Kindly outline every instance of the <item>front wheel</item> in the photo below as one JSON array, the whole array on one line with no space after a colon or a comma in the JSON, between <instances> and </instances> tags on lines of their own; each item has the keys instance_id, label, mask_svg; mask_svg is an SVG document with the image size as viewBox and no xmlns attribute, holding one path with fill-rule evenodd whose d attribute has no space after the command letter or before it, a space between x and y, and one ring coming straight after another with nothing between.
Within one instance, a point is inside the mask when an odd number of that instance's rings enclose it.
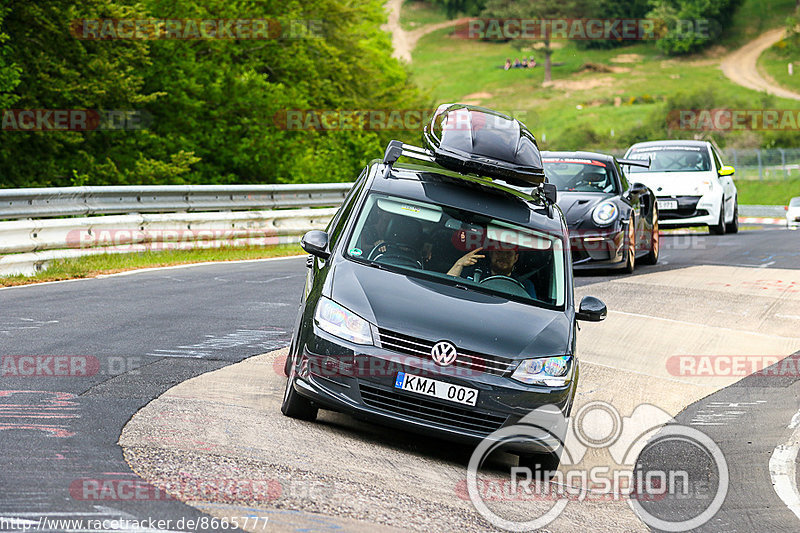
<instances>
[{"instance_id":1,"label":"front wheel","mask_svg":"<svg viewBox=\"0 0 800 533\"><path fill-rule=\"evenodd\" d=\"M518 463L520 467L526 467L530 469L533 477L537 471L542 479L549 479L553 477L558 469L560 462L560 454L555 452L545 452L538 454L532 454L520 455Z\"/></svg>"},{"instance_id":2,"label":"front wheel","mask_svg":"<svg viewBox=\"0 0 800 533\"><path fill-rule=\"evenodd\" d=\"M312 421L316 419L318 412L318 408L308 399L300 395L295 391L293 386L295 373L291 371L287 382L284 397L281 407L281 411L285 416L301 420Z\"/></svg>"},{"instance_id":3,"label":"front wheel","mask_svg":"<svg viewBox=\"0 0 800 533\"><path fill-rule=\"evenodd\" d=\"M726 233L725 214L725 208L724 197L719 210L719 219L717 225L710 225L709 228L710 233L717 235L723 235Z\"/></svg>"},{"instance_id":4,"label":"front wheel","mask_svg":"<svg viewBox=\"0 0 800 533\"><path fill-rule=\"evenodd\" d=\"M734 207L733 218L731 222L726 225L726 231L729 233L734 234L738 233L739 228L738 215L738 197L734 202Z\"/></svg>"}]
</instances>

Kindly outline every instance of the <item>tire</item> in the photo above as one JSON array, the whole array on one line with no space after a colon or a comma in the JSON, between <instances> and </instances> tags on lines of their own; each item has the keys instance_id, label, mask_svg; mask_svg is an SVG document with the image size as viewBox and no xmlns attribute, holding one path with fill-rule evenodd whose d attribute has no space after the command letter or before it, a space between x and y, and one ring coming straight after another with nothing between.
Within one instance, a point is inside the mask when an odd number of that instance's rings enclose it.
<instances>
[{"instance_id":1,"label":"tire","mask_svg":"<svg viewBox=\"0 0 800 533\"><path fill-rule=\"evenodd\" d=\"M290 348L285 361L284 368L284 376L289 377L290 375L291 367L291 363L293 350L293 346Z\"/></svg>"},{"instance_id":2,"label":"tire","mask_svg":"<svg viewBox=\"0 0 800 533\"><path fill-rule=\"evenodd\" d=\"M655 212L652 232L651 237L651 248L649 252L641 261L644 264L649 265L653 265L657 264L660 252L660 239L657 212Z\"/></svg>"},{"instance_id":3,"label":"tire","mask_svg":"<svg viewBox=\"0 0 800 533\"><path fill-rule=\"evenodd\" d=\"M634 272L636 260L636 251L635 220L632 215L629 221L626 242L626 264L623 270L626 273L630 274Z\"/></svg>"},{"instance_id":4,"label":"tire","mask_svg":"<svg viewBox=\"0 0 800 533\"><path fill-rule=\"evenodd\" d=\"M542 479L548 479L552 477L557 470L560 463L560 454L553 452L544 452L546 453L523 455L519 455L519 466L529 468L532 472L532 477L536 477L536 473L539 472Z\"/></svg>"},{"instance_id":5,"label":"tire","mask_svg":"<svg viewBox=\"0 0 800 533\"><path fill-rule=\"evenodd\" d=\"M720 207L719 214L719 219L718 224L709 226L709 233L717 235L724 235L726 231L726 225L724 221L725 212L724 207L724 197Z\"/></svg>"},{"instance_id":6,"label":"tire","mask_svg":"<svg viewBox=\"0 0 800 533\"><path fill-rule=\"evenodd\" d=\"M291 373L287 381L285 393L281 407L281 411L285 416L299 420L314 421L318 413L318 408L314 406L312 402L298 394L294 389L293 385L294 381L294 372Z\"/></svg>"},{"instance_id":7,"label":"tire","mask_svg":"<svg viewBox=\"0 0 800 533\"><path fill-rule=\"evenodd\" d=\"M739 228L738 217L738 198L736 198L734 204L734 209L733 218L730 223L726 224L726 229L727 233L735 234L738 233Z\"/></svg>"}]
</instances>

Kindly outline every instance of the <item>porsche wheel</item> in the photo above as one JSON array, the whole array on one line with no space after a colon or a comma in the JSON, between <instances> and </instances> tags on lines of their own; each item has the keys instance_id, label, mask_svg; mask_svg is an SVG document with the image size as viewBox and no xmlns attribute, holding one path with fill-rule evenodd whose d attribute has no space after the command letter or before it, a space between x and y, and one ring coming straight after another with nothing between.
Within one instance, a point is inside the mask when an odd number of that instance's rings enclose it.
<instances>
[{"instance_id":1,"label":"porsche wheel","mask_svg":"<svg viewBox=\"0 0 800 533\"><path fill-rule=\"evenodd\" d=\"M651 236L651 248L649 252L642 260L642 264L655 265L658 261L660 250L660 241L659 228L657 216L655 216Z\"/></svg>"},{"instance_id":2,"label":"porsche wheel","mask_svg":"<svg viewBox=\"0 0 800 533\"><path fill-rule=\"evenodd\" d=\"M636 244L635 225L635 221L633 217L629 221L627 235L627 249L626 254L627 256L626 265L623 271L630 274L634 272L636 259Z\"/></svg>"}]
</instances>

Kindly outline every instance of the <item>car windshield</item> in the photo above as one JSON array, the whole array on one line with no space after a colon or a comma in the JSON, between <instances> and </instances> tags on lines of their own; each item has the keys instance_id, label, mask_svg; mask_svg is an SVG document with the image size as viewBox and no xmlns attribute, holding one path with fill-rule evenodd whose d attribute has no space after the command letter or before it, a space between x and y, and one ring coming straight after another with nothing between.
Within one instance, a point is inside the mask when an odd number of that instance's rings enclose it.
<instances>
[{"instance_id":1,"label":"car windshield","mask_svg":"<svg viewBox=\"0 0 800 533\"><path fill-rule=\"evenodd\" d=\"M790 200L789 206L794 207L800 207L800 197L795 197Z\"/></svg>"},{"instance_id":2,"label":"car windshield","mask_svg":"<svg viewBox=\"0 0 800 533\"><path fill-rule=\"evenodd\" d=\"M402 271L410 275L435 278L448 283L457 283L468 288L535 305L559 307L564 305L566 280L563 242L558 238L532 229L464 210L372 192L368 198L356 224L345 253L349 258Z\"/></svg>"},{"instance_id":3,"label":"car windshield","mask_svg":"<svg viewBox=\"0 0 800 533\"><path fill-rule=\"evenodd\" d=\"M544 157L543 161L545 172L549 182L555 184L559 191L616 193L616 184L611 170L605 162L589 159L555 158Z\"/></svg>"},{"instance_id":4,"label":"car windshield","mask_svg":"<svg viewBox=\"0 0 800 533\"><path fill-rule=\"evenodd\" d=\"M706 148L698 146L646 146L648 147L635 148L628 154L627 159L640 159L645 160L649 157L651 161L650 168L630 166L628 172L632 173L651 172L683 172L710 171L710 157Z\"/></svg>"}]
</instances>

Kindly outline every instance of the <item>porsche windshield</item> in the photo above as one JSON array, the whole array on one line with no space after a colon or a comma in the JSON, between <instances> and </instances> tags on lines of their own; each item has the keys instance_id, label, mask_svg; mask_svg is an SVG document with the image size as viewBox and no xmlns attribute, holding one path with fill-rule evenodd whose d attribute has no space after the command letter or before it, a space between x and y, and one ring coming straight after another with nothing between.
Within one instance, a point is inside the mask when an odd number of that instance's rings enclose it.
<instances>
[{"instance_id":1,"label":"porsche windshield","mask_svg":"<svg viewBox=\"0 0 800 533\"><path fill-rule=\"evenodd\" d=\"M368 198L356 224L345 253L350 258L404 271L410 275L432 276L447 282L456 282L478 291L488 292L528 303L562 306L565 300L565 261L562 241L556 237L524 227L467 211L373 192Z\"/></svg>"},{"instance_id":2,"label":"porsche windshield","mask_svg":"<svg viewBox=\"0 0 800 533\"><path fill-rule=\"evenodd\" d=\"M551 158L544 158L543 162L546 175L549 182L555 184L559 191L593 192L608 193L616 193L616 185L611 171L605 162L589 159Z\"/></svg>"},{"instance_id":3,"label":"porsche windshield","mask_svg":"<svg viewBox=\"0 0 800 533\"><path fill-rule=\"evenodd\" d=\"M640 159L645 160L649 157L651 161L649 169L645 167L629 166L627 172L631 173L652 172L682 172L705 171L710 170L710 157L706 148L698 146L650 146L639 148L634 148L628 155L628 159Z\"/></svg>"}]
</instances>

